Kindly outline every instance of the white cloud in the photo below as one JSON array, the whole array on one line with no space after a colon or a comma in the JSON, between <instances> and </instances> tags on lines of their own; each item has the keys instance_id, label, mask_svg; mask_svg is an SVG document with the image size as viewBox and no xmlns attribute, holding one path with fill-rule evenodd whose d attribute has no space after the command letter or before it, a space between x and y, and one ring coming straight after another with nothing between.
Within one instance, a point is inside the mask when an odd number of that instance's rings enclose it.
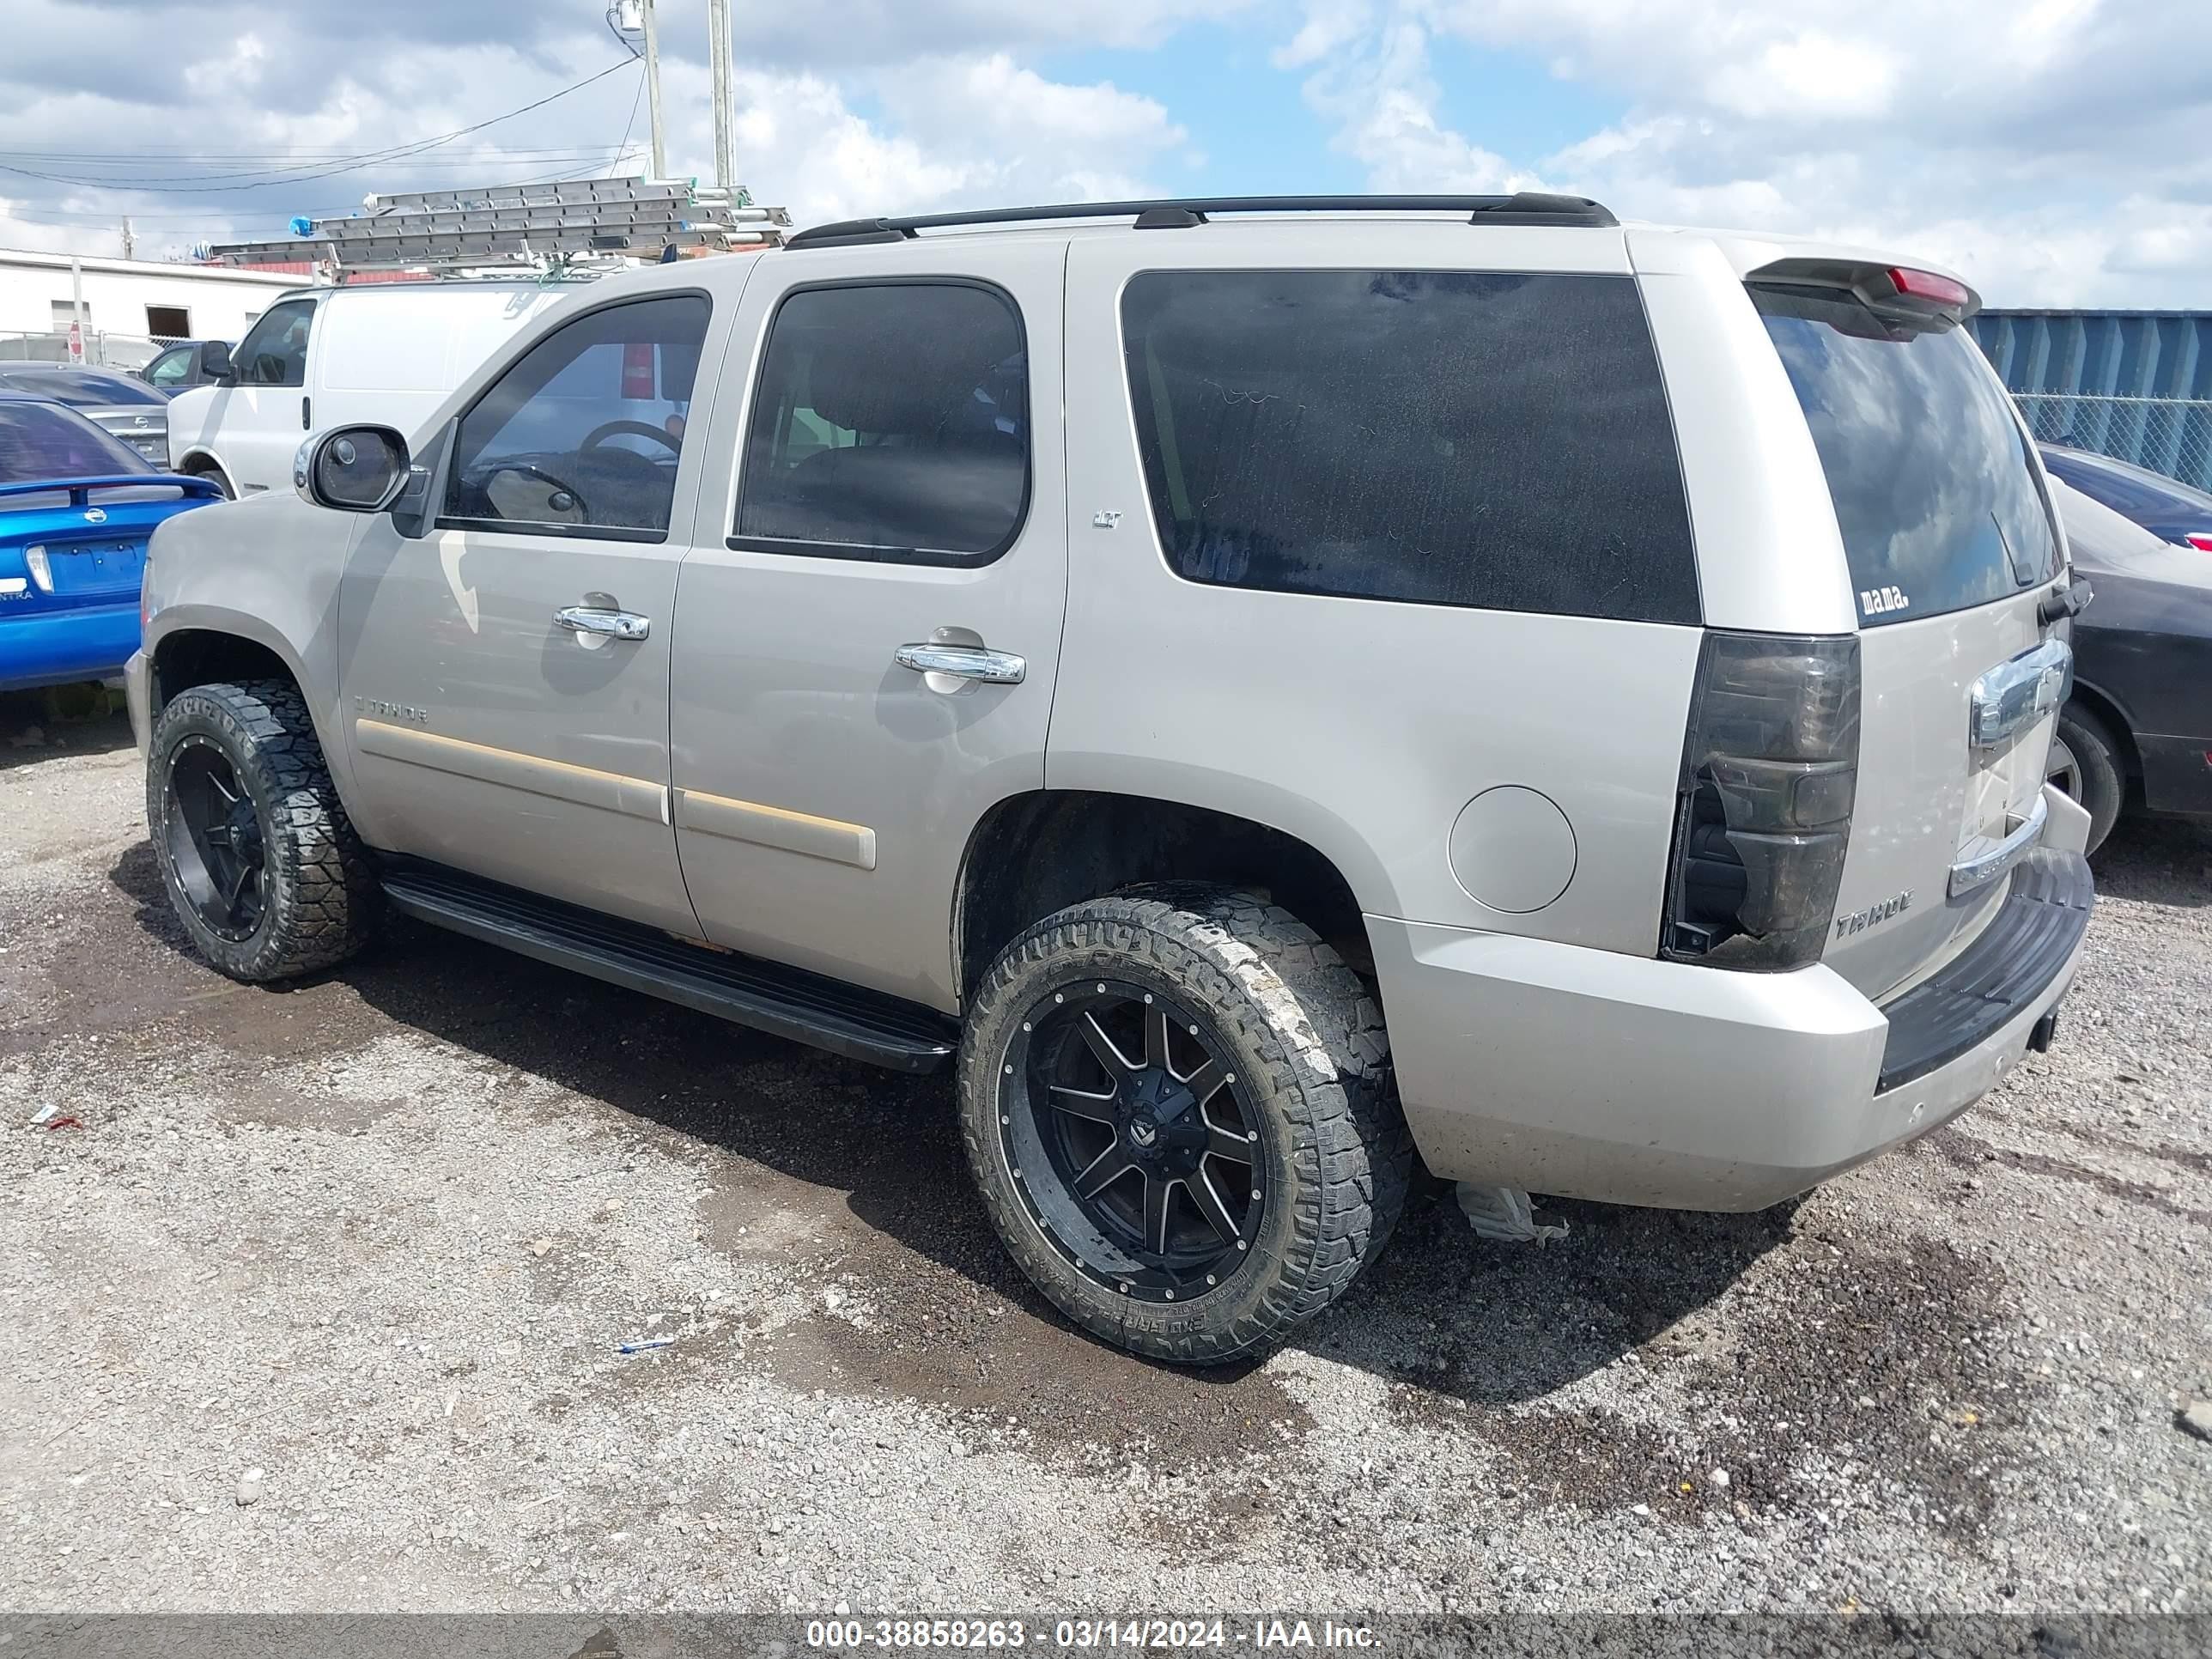
<instances>
[{"instance_id":1,"label":"white cloud","mask_svg":"<svg viewBox=\"0 0 2212 1659\"><path fill-rule=\"evenodd\" d=\"M1361 47L1344 31L1350 12L1332 15L1327 58L1306 82L1306 101L1336 127L1334 145L1366 167L1370 187L1382 192L1440 191L1494 192L1534 182L1531 176L1516 173L1504 158L1442 126L1433 111L1439 92L1429 73L1426 35L1420 24L1402 19L1390 22Z\"/></svg>"},{"instance_id":2,"label":"white cloud","mask_svg":"<svg viewBox=\"0 0 2212 1659\"><path fill-rule=\"evenodd\" d=\"M526 9L483 0L393 0L369 14L221 0L188 10L169 0L73 5L69 0L15 0L10 52L0 60L0 245L118 253L122 216L132 216L141 254L185 253L195 241L282 235L288 218L350 209L369 188L393 191L611 171L616 143L631 121L626 170L643 171L647 121L633 109L639 77L601 21L605 0L556 0ZM1247 0L951 0L927 8L900 0L851 0L840 7L738 7L737 143L741 177L801 222L981 203L1153 193L1186 165L1190 135L1157 100L1111 85L1056 80L1021 61L1016 52L1081 43L1157 44L1187 17L1235 11ZM703 0L664 0L660 8L669 169L678 175L713 176ZM481 122L619 62L617 73L536 111L413 159L320 177L302 158L389 147ZM285 155L291 171L252 191L162 188L184 174L273 169ZM3 171L9 161L33 172L138 181L120 191ZM98 36L101 50L81 53L70 43Z\"/></svg>"},{"instance_id":3,"label":"white cloud","mask_svg":"<svg viewBox=\"0 0 2212 1659\"><path fill-rule=\"evenodd\" d=\"M1194 21L1240 19L1370 187L1395 191L1578 188L1634 216L1844 235L1957 264L1996 303L2203 304L2212 234L2212 5L2158 0L1939 0L1914 12L1762 0L1306 0L1297 9L1261 0L841 0L836 5L737 5L740 174L803 221L958 204L1168 192L1231 145L1234 96L1179 106L1054 65L1081 47L1158 48ZM0 171L0 243L114 252L126 211L146 252L243 234L280 234L287 217L350 205L368 189L418 189L602 169L630 115L632 70L409 163L316 178L304 167L260 190L218 193L160 186L158 157L187 149L265 168L272 155L359 150L452 130L520 106L622 57L600 20L606 0L383 0L377 7L269 6L254 0L8 0L7 50L0 54L0 151L57 154L30 171L137 177L142 188L119 193ZM1494 48L1619 110L1618 118L1561 147L1483 120L1482 86L1457 87L1445 117L1435 48L1445 40ZM710 173L703 0L660 0L672 170ZM91 152L135 152L140 162L86 161Z\"/></svg>"},{"instance_id":4,"label":"white cloud","mask_svg":"<svg viewBox=\"0 0 2212 1659\"><path fill-rule=\"evenodd\" d=\"M2139 0L1952 0L1901 21L1894 9L1849 9L1781 0L1380 0L1355 31L1342 0L1311 0L1302 31L1324 29L1330 52L1305 60L1308 99L1377 189L1504 188L1532 180L1597 196L1626 216L1832 235L1923 254L1963 270L1993 304L2203 305L2212 236L2212 173L2201 137L2212 120L2212 8ZM1443 35L1518 52L1627 107L1625 118L1549 155L1517 149L1509 134L1455 130L1439 121L1428 46Z\"/></svg>"},{"instance_id":5,"label":"white cloud","mask_svg":"<svg viewBox=\"0 0 2212 1659\"><path fill-rule=\"evenodd\" d=\"M1821 31L1809 31L1793 38L1770 42L1748 61L1721 65L1709 80L1709 95L1721 108L1749 119L1858 118L1878 120L1890 111L1899 78L1897 64L1877 46L1840 39Z\"/></svg>"},{"instance_id":6,"label":"white cloud","mask_svg":"<svg viewBox=\"0 0 2212 1659\"><path fill-rule=\"evenodd\" d=\"M873 121L855 112L841 88L821 77L740 71L735 86L739 118L735 139L741 177L775 181L774 200L792 207L800 222L1021 200L1099 199L1157 192L1160 186L1144 169L1170 159L1188 136L1158 102L1107 85L1079 86L1051 82L1000 53L983 58L927 59L876 85L884 118ZM704 69L684 64L666 70L670 106L690 112L669 134L672 171L711 175L711 118Z\"/></svg>"},{"instance_id":7,"label":"white cloud","mask_svg":"<svg viewBox=\"0 0 2212 1659\"><path fill-rule=\"evenodd\" d=\"M1321 62L1363 35L1373 22L1373 8L1368 0L1310 0L1305 21L1291 40L1271 54L1277 69L1295 70Z\"/></svg>"}]
</instances>

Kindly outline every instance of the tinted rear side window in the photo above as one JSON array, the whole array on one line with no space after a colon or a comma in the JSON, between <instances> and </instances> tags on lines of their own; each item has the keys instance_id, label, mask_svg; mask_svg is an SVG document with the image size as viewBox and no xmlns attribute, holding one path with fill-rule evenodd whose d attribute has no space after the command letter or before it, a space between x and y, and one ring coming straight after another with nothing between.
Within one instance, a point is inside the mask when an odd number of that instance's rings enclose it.
<instances>
[{"instance_id":1,"label":"tinted rear side window","mask_svg":"<svg viewBox=\"0 0 2212 1659\"><path fill-rule=\"evenodd\" d=\"M1759 287L1751 290L1810 427L1837 513L1863 623L1870 625L1952 611L2007 597L2056 574L2057 541L2009 400L1964 328L1887 320L1842 290Z\"/></svg>"},{"instance_id":2,"label":"tinted rear side window","mask_svg":"<svg viewBox=\"0 0 2212 1659\"><path fill-rule=\"evenodd\" d=\"M1380 271L1146 272L1130 282L1121 304L1127 374L1155 524L1171 567L1194 581L1316 594L1672 623L1698 621L1695 565L1678 459L1656 356L1632 278L1597 276Z\"/></svg>"}]
</instances>

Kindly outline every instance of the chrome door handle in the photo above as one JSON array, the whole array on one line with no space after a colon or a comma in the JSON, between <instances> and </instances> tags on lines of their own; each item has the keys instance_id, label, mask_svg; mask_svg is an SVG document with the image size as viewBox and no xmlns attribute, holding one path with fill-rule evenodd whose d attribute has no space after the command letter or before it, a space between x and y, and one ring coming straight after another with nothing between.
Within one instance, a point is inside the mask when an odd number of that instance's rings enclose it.
<instances>
[{"instance_id":1,"label":"chrome door handle","mask_svg":"<svg viewBox=\"0 0 2212 1659\"><path fill-rule=\"evenodd\" d=\"M1020 655L966 645L921 642L900 645L894 653L894 660L900 665L919 672L943 674L987 684L1018 684L1026 678L1026 660Z\"/></svg>"},{"instance_id":2,"label":"chrome door handle","mask_svg":"<svg viewBox=\"0 0 2212 1659\"><path fill-rule=\"evenodd\" d=\"M636 613L586 606L573 606L556 611L553 618L559 626L576 633L601 635L619 641L634 641L645 640L650 633L650 619Z\"/></svg>"}]
</instances>

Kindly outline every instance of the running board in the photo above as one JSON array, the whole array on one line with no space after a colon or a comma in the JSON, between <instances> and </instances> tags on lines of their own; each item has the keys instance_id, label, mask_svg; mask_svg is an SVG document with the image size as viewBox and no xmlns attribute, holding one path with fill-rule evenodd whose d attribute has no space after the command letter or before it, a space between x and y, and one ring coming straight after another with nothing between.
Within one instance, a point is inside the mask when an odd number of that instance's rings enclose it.
<instances>
[{"instance_id":1,"label":"running board","mask_svg":"<svg viewBox=\"0 0 2212 1659\"><path fill-rule=\"evenodd\" d=\"M381 884L392 908L416 920L779 1036L894 1070L921 1074L939 1069L955 1054L958 1039L957 1022L929 1008L811 973L675 939L651 928L435 866L410 861L386 867Z\"/></svg>"}]
</instances>

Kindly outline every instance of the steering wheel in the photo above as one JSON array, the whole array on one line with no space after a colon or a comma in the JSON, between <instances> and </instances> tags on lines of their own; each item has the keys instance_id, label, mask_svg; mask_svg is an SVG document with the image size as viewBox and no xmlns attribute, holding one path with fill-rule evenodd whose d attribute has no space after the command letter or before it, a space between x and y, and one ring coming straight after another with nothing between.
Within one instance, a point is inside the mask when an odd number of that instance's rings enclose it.
<instances>
[{"instance_id":1,"label":"steering wheel","mask_svg":"<svg viewBox=\"0 0 2212 1659\"><path fill-rule=\"evenodd\" d=\"M625 419L617 419L605 422L586 434L578 447L579 455L601 446L607 440L618 435L636 435L656 441L672 453L680 454L680 440L672 436L661 428L644 422Z\"/></svg>"},{"instance_id":2,"label":"steering wheel","mask_svg":"<svg viewBox=\"0 0 2212 1659\"><path fill-rule=\"evenodd\" d=\"M582 522L591 522L591 511L580 493L574 487L533 464L520 460L497 460L486 468L478 482L478 488L488 488L490 479L504 472L531 477L546 485L557 494L564 494L570 498Z\"/></svg>"}]
</instances>

